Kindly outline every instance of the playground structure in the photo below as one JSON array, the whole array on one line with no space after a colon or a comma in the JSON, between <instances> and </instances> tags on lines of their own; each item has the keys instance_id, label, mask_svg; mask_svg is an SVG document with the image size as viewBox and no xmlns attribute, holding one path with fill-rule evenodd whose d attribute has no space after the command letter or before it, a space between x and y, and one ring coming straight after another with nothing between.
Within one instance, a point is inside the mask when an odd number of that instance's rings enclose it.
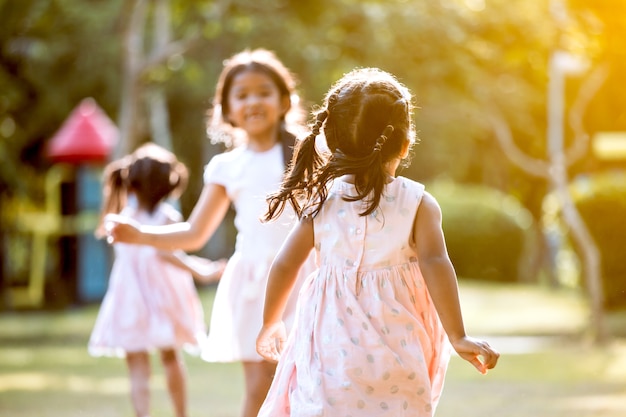
<instances>
[{"instance_id":1,"label":"playground structure","mask_svg":"<svg viewBox=\"0 0 626 417\"><path fill-rule=\"evenodd\" d=\"M76 108L49 142L47 156L54 162L43 177L44 201L39 204L29 197L5 198L0 199L5 240L2 244L4 276L4 302L11 308L41 308L45 305L47 293L81 303L100 300L106 290L109 265L109 249L105 242L96 239L93 233L98 223L101 197L100 177L103 166L117 140L117 129L92 99L85 99Z\"/></svg>"}]
</instances>

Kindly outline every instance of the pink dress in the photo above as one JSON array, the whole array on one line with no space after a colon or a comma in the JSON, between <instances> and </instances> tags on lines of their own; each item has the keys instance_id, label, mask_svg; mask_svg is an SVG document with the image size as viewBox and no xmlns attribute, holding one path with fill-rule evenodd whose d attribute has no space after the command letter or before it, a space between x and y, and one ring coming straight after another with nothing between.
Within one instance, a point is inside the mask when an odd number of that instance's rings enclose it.
<instances>
[{"instance_id":1,"label":"pink dress","mask_svg":"<svg viewBox=\"0 0 626 417\"><path fill-rule=\"evenodd\" d=\"M363 209L363 202L345 202L340 196L354 194L354 186L339 180L335 182L321 211L314 220L315 249L320 260L319 271L302 284L296 321L278 366L272 386L258 417L296 416L301 417L323 416L328 417L364 416L371 417L432 417L442 389L450 353L450 346L422 277L411 241L414 219L424 191L423 185L399 176L388 184L379 208L372 215L358 216Z\"/></svg>"},{"instance_id":2,"label":"pink dress","mask_svg":"<svg viewBox=\"0 0 626 417\"><path fill-rule=\"evenodd\" d=\"M161 259L158 254L158 250L150 246L136 245L118 243L114 245L115 256L107 291L101 305L88 345L89 353L94 356L125 356L126 352L149 351L166 348L184 348L191 353L199 353L199 349L205 337L205 327L203 311L191 274ZM180 221L181 216L174 208L166 204L160 204L152 215L129 207L125 208L121 214L133 218L142 224L159 225Z\"/></svg>"},{"instance_id":3,"label":"pink dress","mask_svg":"<svg viewBox=\"0 0 626 417\"><path fill-rule=\"evenodd\" d=\"M214 156L206 167L204 178L205 184L217 184L223 186L235 209L235 223L237 234L234 254L230 258L217 287L210 321L208 338L202 352L202 358L209 362L237 362L241 361L258 362L264 360L256 351L256 338L261 328L267 277L270 265L296 220L294 212L288 209L275 221L264 223L259 220L267 209L266 196L279 188L284 172L283 152L280 143L268 150L260 152L241 146L230 151ZM296 290L283 317L288 328L293 320L297 295ZM308 274L315 270L315 258L311 256L300 272L297 288Z\"/></svg>"}]
</instances>

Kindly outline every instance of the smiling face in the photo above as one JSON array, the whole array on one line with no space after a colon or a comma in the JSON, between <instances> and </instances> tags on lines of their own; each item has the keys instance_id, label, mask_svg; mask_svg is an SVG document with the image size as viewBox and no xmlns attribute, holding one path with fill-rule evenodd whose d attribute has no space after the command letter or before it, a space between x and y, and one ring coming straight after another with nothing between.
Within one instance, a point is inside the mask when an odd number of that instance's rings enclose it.
<instances>
[{"instance_id":1,"label":"smiling face","mask_svg":"<svg viewBox=\"0 0 626 417\"><path fill-rule=\"evenodd\" d=\"M276 141L279 124L289 106L289 98L282 96L279 89L269 76L257 71L248 70L235 75L227 95L228 105L227 120L235 126L242 129L247 133L249 141L262 142L272 142Z\"/></svg>"}]
</instances>

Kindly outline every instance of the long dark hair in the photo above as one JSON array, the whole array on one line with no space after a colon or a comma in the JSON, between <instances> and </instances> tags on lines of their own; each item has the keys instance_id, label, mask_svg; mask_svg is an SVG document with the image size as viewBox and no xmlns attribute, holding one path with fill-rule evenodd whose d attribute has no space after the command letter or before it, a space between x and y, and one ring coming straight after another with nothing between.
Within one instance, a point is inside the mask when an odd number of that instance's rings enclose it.
<instances>
[{"instance_id":1,"label":"long dark hair","mask_svg":"<svg viewBox=\"0 0 626 417\"><path fill-rule=\"evenodd\" d=\"M268 210L263 220L268 221L279 216L288 201L300 218L304 214L316 216L327 197L328 184L334 179L347 174L354 175L356 195L343 197L349 201L365 200L366 206L361 215L368 215L378 207L387 181L387 175L384 165L400 155L407 141L414 144L415 132L412 122L412 96L409 90L392 75L377 68L365 68L352 71L339 80L328 92L321 107L315 112L310 134L303 140L297 143L290 169L279 190L268 197ZM329 151L321 153L316 149L315 140L323 132Z\"/></svg>"},{"instance_id":2,"label":"long dark hair","mask_svg":"<svg viewBox=\"0 0 626 417\"><path fill-rule=\"evenodd\" d=\"M184 192L188 182L188 171L185 165L177 159L173 153L153 143L143 145L131 154L109 163L104 169L103 180L103 202L101 212L101 219L108 213L118 213L126 206L129 192L136 195L140 207L152 213L160 202L168 198L175 198ZM102 231L102 219L97 232L98 236Z\"/></svg>"}]
</instances>

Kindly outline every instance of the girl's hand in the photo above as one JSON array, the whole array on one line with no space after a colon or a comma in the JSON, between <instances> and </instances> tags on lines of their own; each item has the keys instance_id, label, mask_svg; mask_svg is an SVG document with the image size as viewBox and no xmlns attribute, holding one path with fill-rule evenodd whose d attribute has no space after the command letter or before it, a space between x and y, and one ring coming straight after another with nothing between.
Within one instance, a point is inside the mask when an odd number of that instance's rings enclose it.
<instances>
[{"instance_id":1,"label":"girl's hand","mask_svg":"<svg viewBox=\"0 0 626 417\"><path fill-rule=\"evenodd\" d=\"M140 224L137 222L129 218L115 214L107 214L104 219L104 226L107 238L107 242L110 244L119 242L126 243L132 243L136 244L140 243L141 237Z\"/></svg>"},{"instance_id":2,"label":"girl's hand","mask_svg":"<svg viewBox=\"0 0 626 417\"><path fill-rule=\"evenodd\" d=\"M267 324L263 326L257 338L256 347L257 352L266 360L272 362L276 362L280 359L280 355L286 341L286 329L284 323L281 321L279 322Z\"/></svg>"},{"instance_id":3,"label":"girl's hand","mask_svg":"<svg viewBox=\"0 0 626 417\"><path fill-rule=\"evenodd\" d=\"M203 284L210 284L218 282L221 278L223 272L227 264L227 259L221 259L214 261L201 257L192 255L188 255L189 261L193 263L193 267L192 274L197 282Z\"/></svg>"},{"instance_id":4,"label":"girl's hand","mask_svg":"<svg viewBox=\"0 0 626 417\"><path fill-rule=\"evenodd\" d=\"M497 351L490 347L487 342L478 340L466 336L451 342L453 347L460 357L471 363L477 370L483 374L486 374L488 370L494 368L496 365L500 355Z\"/></svg>"}]
</instances>

